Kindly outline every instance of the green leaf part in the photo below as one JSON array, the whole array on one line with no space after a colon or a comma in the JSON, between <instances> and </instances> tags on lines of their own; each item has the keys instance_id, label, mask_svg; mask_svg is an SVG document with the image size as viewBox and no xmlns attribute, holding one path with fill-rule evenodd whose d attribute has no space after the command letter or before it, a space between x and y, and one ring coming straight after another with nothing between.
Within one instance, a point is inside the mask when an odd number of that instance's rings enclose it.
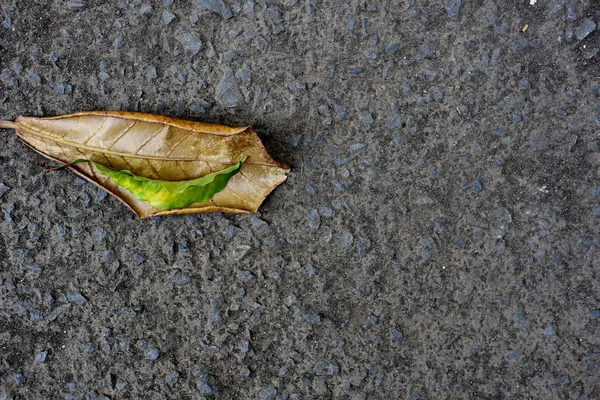
<instances>
[{"instance_id":1,"label":"green leaf part","mask_svg":"<svg viewBox=\"0 0 600 400\"><path fill-rule=\"evenodd\" d=\"M83 162L92 162L96 168L107 175L118 185L128 190L132 195L141 200L149 202L153 206L162 210L170 210L187 207L195 203L203 203L209 201L217 193L225 189L230 179L240 171L242 165L248 157L244 156L239 162L228 168L195 179L178 181L171 181L152 179L135 175L127 170L117 171L87 159L78 159L51 169L57 170Z\"/></svg>"}]
</instances>

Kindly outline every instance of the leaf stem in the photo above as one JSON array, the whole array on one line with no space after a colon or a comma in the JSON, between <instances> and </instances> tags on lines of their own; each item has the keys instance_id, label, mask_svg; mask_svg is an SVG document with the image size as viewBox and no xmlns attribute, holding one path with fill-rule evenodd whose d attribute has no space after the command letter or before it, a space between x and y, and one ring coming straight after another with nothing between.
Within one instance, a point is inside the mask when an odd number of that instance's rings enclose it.
<instances>
[{"instance_id":1,"label":"leaf stem","mask_svg":"<svg viewBox=\"0 0 600 400\"><path fill-rule=\"evenodd\" d=\"M73 161L65 164L64 164L54 167L47 167L48 170L55 171L63 169L70 166L84 162L91 162L90 160L84 159L77 159Z\"/></svg>"},{"instance_id":2,"label":"leaf stem","mask_svg":"<svg viewBox=\"0 0 600 400\"><path fill-rule=\"evenodd\" d=\"M0 128L7 129L17 129L19 126L20 125L12 121L0 120Z\"/></svg>"}]
</instances>

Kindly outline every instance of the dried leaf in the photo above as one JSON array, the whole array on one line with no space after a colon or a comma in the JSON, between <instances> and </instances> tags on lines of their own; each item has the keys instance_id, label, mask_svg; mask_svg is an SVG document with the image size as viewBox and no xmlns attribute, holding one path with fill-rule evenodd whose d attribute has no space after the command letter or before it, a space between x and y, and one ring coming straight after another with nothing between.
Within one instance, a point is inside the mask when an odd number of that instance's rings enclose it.
<instances>
[{"instance_id":1,"label":"dried leaf","mask_svg":"<svg viewBox=\"0 0 600 400\"><path fill-rule=\"evenodd\" d=\"M91 163L77 163L67 167L84 178L102 187L121 200L141 217L218 211L235 213L256 212L268 194L285 179L289 168L270 157L254 131L249 127L233 128L219 125L207 124L149 114L112 111L100 112L87 112L47 118L18 117L15 122L0 121L0 128L14 128L21 139L39 153L58 162L67 164L79 159L91 160ZM210 200L183 205L186 201L164 204L159 201L152 204L144 199L125 188L134 181L126 179L124 171L129 171L131 175L149 180L165 182L173 188L186 186L189 182L228 171L226 176L244 157L248 158L229 179L222 191L216 191Z\"/></svg>"}]
</instances>

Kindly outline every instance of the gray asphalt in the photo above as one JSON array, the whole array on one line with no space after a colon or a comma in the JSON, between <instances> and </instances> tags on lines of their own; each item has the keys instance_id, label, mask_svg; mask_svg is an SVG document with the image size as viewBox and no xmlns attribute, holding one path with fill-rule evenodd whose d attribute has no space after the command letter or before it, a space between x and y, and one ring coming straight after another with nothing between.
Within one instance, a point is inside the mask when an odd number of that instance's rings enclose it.
<instances>
[{"instance_id":1,"label":"gray asphalt","mask_svg":"<svg viewBox=\"0 0 600 400\"><path fill-rule=\"evenodd\" d=\"M233 126L253 125L273 157L292 166L288 180L271 194L256 215L207 214L139 220L117 200L67 171L50 172L38 166L43 158L20 142L12 130L0 130L0 359L0 399L600 399L600 54L600 6L595 0L481 1L346 1L320 0L54 1L5 0L0 6L0 118L13 121L17 115L50 116L89 110L141 111Z\"/></svg>"}]
</instances>

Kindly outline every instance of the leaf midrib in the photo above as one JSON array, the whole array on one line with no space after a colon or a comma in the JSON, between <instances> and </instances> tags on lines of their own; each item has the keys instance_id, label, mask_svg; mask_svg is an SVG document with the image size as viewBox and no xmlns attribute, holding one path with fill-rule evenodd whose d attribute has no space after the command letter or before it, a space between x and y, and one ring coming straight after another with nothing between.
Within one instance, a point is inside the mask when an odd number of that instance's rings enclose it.
<instances>
[{"instance_id":1,"label":"leaf midrib","mask_svg":"<svg viewBox=\"0 0 600 400\"><path fill-rule=\"evenodd\" d=\"M36 131L23 125L19 124L16 128L17 132L26 132L34 136L79 149L87 150L98 153L126 158L133 158L154 160L163 161L201 161L206 162L205 160L194 158L177 158L169 157L151 156L128 153L117 152L96 147L81 144L47 135L40 131ZM247 161L246 165L256 165L274 167L272 164L266 163L262 163ZM214 164L226 165L231 163L225 162L211 162ZM241 155L246 150L254 146L249 146L240 152Z\"/></svg>"}]
</instances>

